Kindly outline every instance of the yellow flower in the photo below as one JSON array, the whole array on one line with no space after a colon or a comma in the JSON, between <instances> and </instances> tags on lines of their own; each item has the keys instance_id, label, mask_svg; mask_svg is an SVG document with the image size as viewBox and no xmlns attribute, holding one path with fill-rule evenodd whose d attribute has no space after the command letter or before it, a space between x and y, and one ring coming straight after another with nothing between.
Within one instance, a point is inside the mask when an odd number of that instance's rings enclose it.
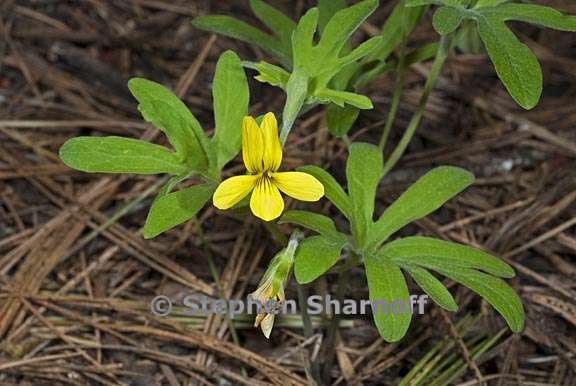
<instances>
[{"instance_id":1,"label":"yellow flower","mask_svg":"<svg viewBox=\"0 0 576 386\"><path fill-rule=\"evenodd\" d=\"M246 168L250 174L228 178L219 185L213 197L213 204L220 209L229 209L240 201L251 192L250 208L256 216L266 221L270 221L280 216L284 208L284 202L280 192L302 201L318 201L324 194L324 187L314 176L301 172L278 172L282 159L282 148L278 136L278 127L276 119L273 113L267 113L259 126L253 117L248 116L244 118L242 125L242 146L243 160Z\"/></svg>"}]
</instances>

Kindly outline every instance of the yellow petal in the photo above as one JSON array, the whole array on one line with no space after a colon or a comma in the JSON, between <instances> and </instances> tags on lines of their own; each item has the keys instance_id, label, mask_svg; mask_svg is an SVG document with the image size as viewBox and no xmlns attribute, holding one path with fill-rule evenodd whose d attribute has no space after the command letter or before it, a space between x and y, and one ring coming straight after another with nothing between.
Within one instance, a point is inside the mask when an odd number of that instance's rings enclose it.
<instances>
[{"instance_id":1,"label":"yellow petal","mask_svg":"<svg viewBox=\"0 0 576 386\"><path fill-rule=\"evenodd\" d=\"M233 206L247 196L254 187L259 176L243 175L245 176L235 176L227 179L220 184L213 195L213 202L216 207L220 209L227 209Z\"/></svg>"},{"instance_id":2,"label":"yellow petal","mask_svg":"<svg viewBox=\"0 0 576 386\"><path fill-rule=\"evenodd\" d=\"M263 134L264 146L264 151L263 160L264 170L275 171L279 169L282 159L282 149L278 135L278 125L274 113L269 112L263 118L261 126Z\"/></svg>"},{"instance_id":3,"label":"yellow petal","mask_svg":"<svg viewBox=\"0 0 576 386\"><path fill-rule=\"evenodd\" d=\"M251 198L250 205L252 212L258 217L266 221L270 221L280 216L284 208L284 202L278 189L275 185L271 183L270 179L266 177L262 177L257 183L255 187Z\"/></svg>"},{"instance_id":4,"label":"yellow petal","mask_svg":"<svg viewBox=\"0 0 576 386\"><path fill-rule=\"evenodd\" d=\"M284 193L292 197L302 201L318 201L324 194L324 187L321 182L311 175L303 172L281 172L279 173L274 173L272 176L273 183Z\"/></svg>"},{"instance_id":5,"label":"yellow petal","mask_svg":"<svg viewBox=\"0 0 576 386\"><path fill-rule=\"evenodd\" d=\"M243 160L247 170L254 174L262 172L264 149L264 141L261 129L253 117L247 116L243 118L242 127L242 142Z\"/></svg>"},{"instance_id":6,"label":"yellow petal","mask_svg":"<svg viewBox=\"0 0 576 386\"><path fill-rule=\"evenodd\" d=\"M273 327L275 316L274 314L268 314L260 321L260 326L264 335L267 339L269 338Z\"/></svg>"}]
</instances>

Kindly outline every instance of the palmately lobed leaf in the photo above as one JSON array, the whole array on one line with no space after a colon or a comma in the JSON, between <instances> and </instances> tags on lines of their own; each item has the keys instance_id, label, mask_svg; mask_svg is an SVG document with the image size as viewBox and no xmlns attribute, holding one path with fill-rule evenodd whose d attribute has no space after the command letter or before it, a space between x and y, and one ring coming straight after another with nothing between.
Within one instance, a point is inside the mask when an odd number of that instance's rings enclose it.
<instances>
[{"instance_id":1,"label":"palmately lobed leaf","mask_svg":"<svg viewBox=\"0 0 576 386\"><path fill-rule=\"evenodd\" d=\"M186 173L187 169L175 153L162 146L135 139L112 136L107 137L79 137L70 139L60 148L59 155L64 163L74 169L86 172L99 173L120 173L153 174L167 173L176 175Z\"/></svg>"},{"instance_id":2,"label":"palmately lobed leaf","mask_svg":"<svg viewBox=\"0 0 576 386\"><path fill-rule=\"evenodd\" d=\"M145 120L151 123L165 133L168 139L180 157L193 169L198 171L206 169L209 165L213 155L209 146L208 138L197 120L184 103L173 93L162 85L152 81L140 78L131 78L127 85L134 96L139 102L139 109Z\"/></svg>"},{"instance_id":3,"label":"palmately lobed leaf","mask_svg":"<svg viewBox=\"0 0 576 386\"><path fill-rule=\"evenodd\" d=\"M447 201L462 191L474 182L474 176L469 172L460 168L449 166L441 166L430 171L420 178L412 185L395 201L387 208L371 228L370 241L371 246L377 246L384 242L388 237L406 225L431 213L439 208Z\"/></svg>"}]
</instances>

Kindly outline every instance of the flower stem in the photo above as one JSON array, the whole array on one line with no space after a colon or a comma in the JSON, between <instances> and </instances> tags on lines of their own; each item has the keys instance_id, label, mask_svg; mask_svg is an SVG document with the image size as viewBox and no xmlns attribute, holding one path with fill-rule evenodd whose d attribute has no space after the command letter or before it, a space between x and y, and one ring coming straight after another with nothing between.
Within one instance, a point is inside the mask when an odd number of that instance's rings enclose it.
<instances>
[{"instance_id":1,"label":"flower stem","mask_svg":"<svg viewBox=\"0 0 576 386\"><path fill-rule=\"evenodd\" d=\"M401 24L402 39L400 47L398 63L397 62L396 73L395 86L389 114L379 142L379 148L383 151L385 148L392 126L395 121L405 83L406 67L406 49L407 45L406 16L406 11L405 8L402 12L402 26Z\"/></svg>"},{"instance_id":2,"label":"flower stem","mask_svg":"<svg viewBox=\"0 0 576 386\"><path fill-rule=\"evenodd\" d=\"M384 165L382 177L386 176L390 170L394 167L404 153L414 134L421 121L428 99L436 83L441 70L448 56L449 51L452 45L453 35L447 35L441 37L438 49L432 67L425 84L423 93L420 99L417 109L410 120L409 124L400 141Z\"/></svg>"},{"instance_id":3,"label":"flower stem","mask_svg":"<svg viewBox=\"0 0 576 386\"><path fill-rule=\"evenodd\" d=\"M334 360L337 341L337 333L339 325L340 314L336 313L331 318L327 333L327 340L325 348L325 358L323 372L323 379L326 380L326 384L330 384L331 375L330 374ZM338 304L342 305L345 291L350 275L350 269L349 269L339 273L336 296Z\"/></svg>"}]
</instances>

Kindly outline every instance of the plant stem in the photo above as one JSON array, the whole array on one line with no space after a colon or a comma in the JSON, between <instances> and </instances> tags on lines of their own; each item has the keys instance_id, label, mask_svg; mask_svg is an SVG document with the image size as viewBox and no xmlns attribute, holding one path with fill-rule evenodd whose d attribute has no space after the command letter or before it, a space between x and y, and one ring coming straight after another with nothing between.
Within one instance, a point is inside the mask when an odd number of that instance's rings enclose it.
<instances>
[{"instance_id":1,"label":"plant stem","mask_svg":"<svg viewBox=\"0 0 576 386\"><path fill-rule=\"evenodd\" d=\"M334 362L336 343L340 315L337 313L333 313L327 333L327 338L325 356L326 356L324 364L323 374L323 378L327 384L330 384L330 373ZM350 268L340 273L338 277L336 299L337 297L338 304L342 305L346 286L349 280L350 272Z\"/></svg>"},{"instance_id":2,"label":"plant stem","mask_svg":"<svg viewBox=\"0 0 576 386\"><path fill-rule=\"evenodd\" d=\"M384 151L392 126L395 121L405 83L406 67L406 54L407 38L405 10L402 11L402 24L401 28L402 32L402 41L400 47L399 57L396 70L395 88L394 91L390 109L385 126L382 133L379 143L380 150Z\"/></svg>"},{"instance_id":3,"label":"plant stem","mask_svg":"<svg viewBox=\"0 0 576 386\"><path fill-rule=\"evenodd\" d=\"M306 285L297 284L298 303L302 319L304 338L309 339L313 334L313 329L310 315L308 313L307 307L308 291ZM308 361L309 368L308 372L314 381L318 382L320 379L320 372L319 363L316 361L312 361ZM308 364L304 363L302 364L305 366Z\"/></svg>"},{"instance_id":4,"label":"plant stem","mask_svg":"<svg viewBox=\"0 0 576 386\"><path fill-rule=\"evenodd\" d=\"M442 36L439 45L438 50L433 63L431 71L425 83L424 90L419 102L417 109L411 119L407 128L400 141L389 158L387 160L384 165L382 177L386 176L390 170L394 167L404 153L414 134L422 118L429 97L436 83L442 67L446 60L453 40L453 35Z\"/></svg>"}]
</instances>

